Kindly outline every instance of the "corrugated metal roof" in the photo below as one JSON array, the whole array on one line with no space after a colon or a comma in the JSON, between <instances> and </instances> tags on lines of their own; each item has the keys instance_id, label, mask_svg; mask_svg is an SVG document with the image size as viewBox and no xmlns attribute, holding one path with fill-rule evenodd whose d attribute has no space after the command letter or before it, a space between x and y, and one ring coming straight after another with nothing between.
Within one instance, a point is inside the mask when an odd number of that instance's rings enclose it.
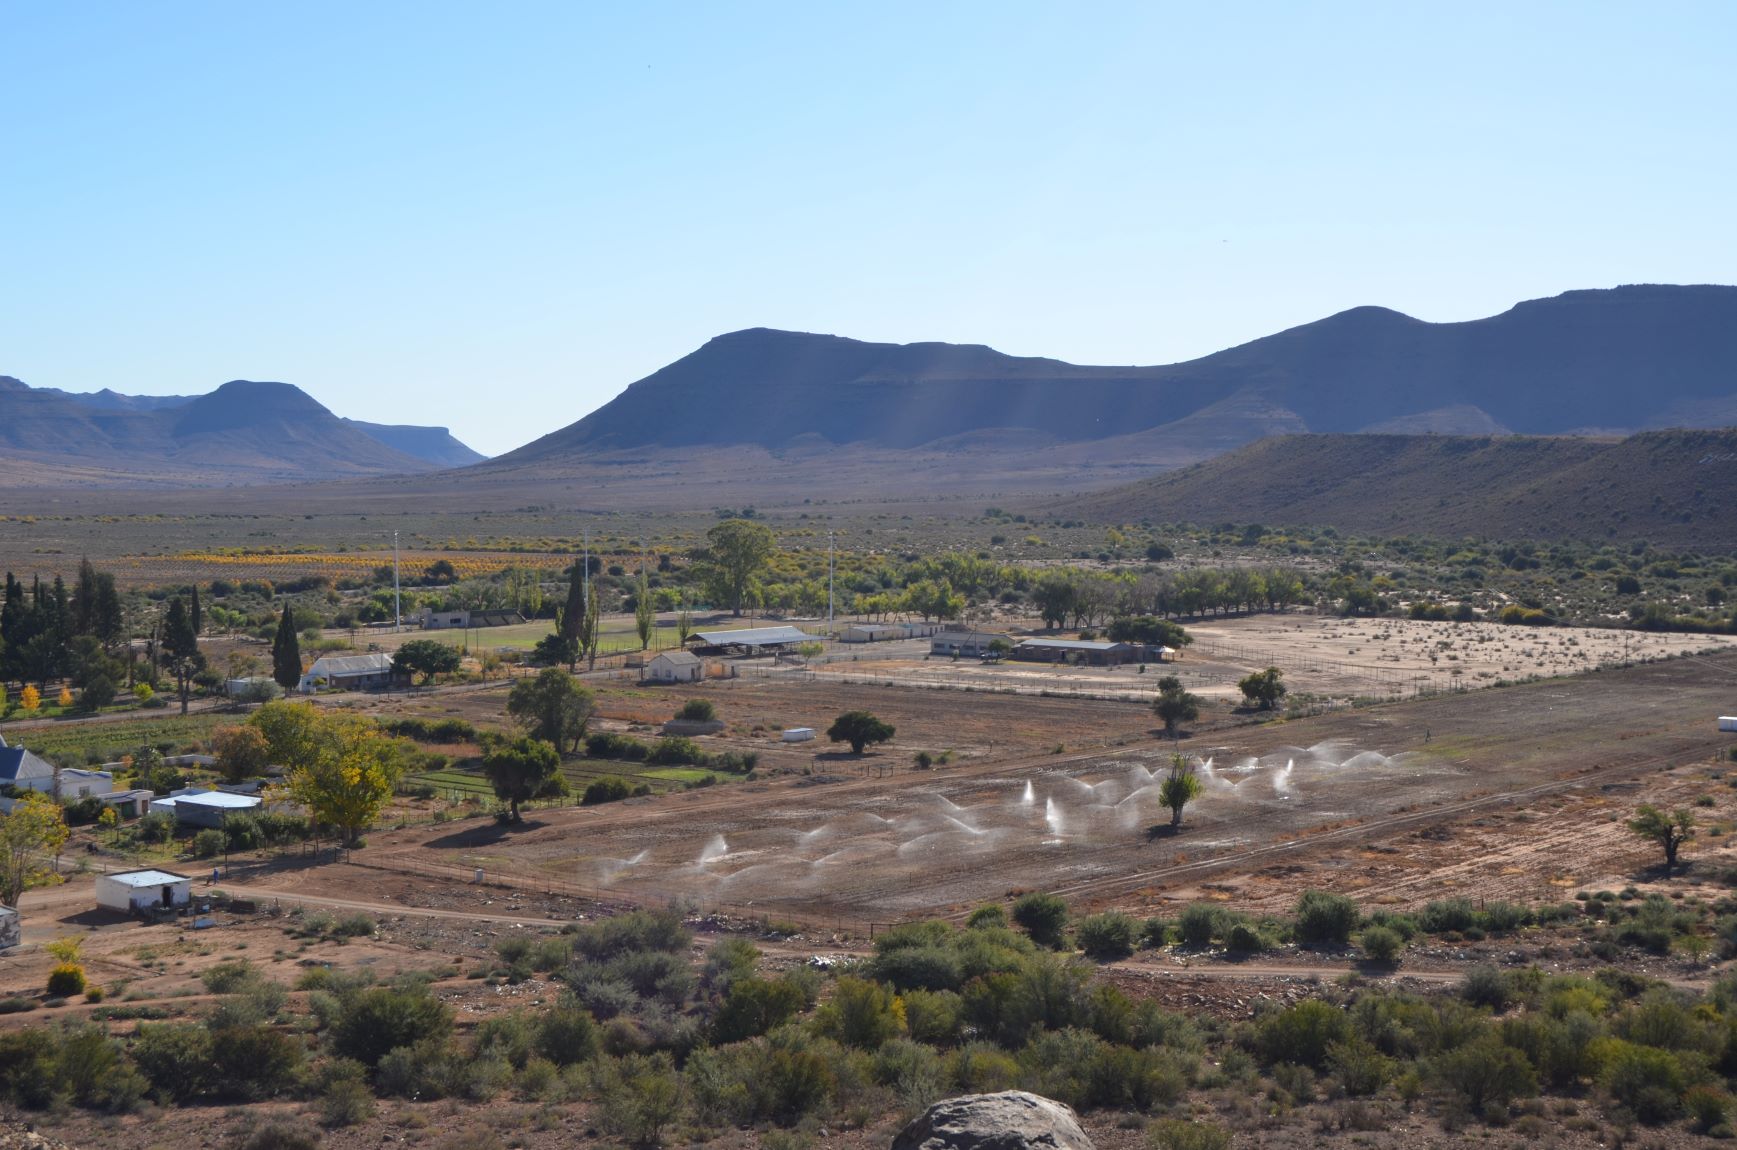
<instances>
[{"instance_id":1,"label":"corrugated metal roof","mask_svg":"<svg viewBox=\"0 0 1737 1150\"><path fill-rule=\"evenodd\" d=\"M384 673L392 670L393 658L384 652L350 656L325 656L314 662L308 673L309 677Z\"/></svg>"},{"instance_id":2,"label":"corrugated metal roof","mask_svg":"<svg viewBox=\"0 0 1737 1150\"><path fill-rule=\"evenodd\" d=\"M190 881L189 877L169 872L151 869L109 875L105 877L131 887L148 887Z\"/></svg>"},{"instance_id":3,"label":"corrugated metal roof","mask_svg":"<svg viewBox=\"0 0 1737 1150\"><path fill-rule=\"evenodd\" d=\"M219 791L209 791L200 793L177 796L175 801L180 805L190 805L226 809L244 809L259 805L263 801L257 796L235 794Z\"/></svg>"},{"instance_id":4,"label":"corrugated metal roof","mask_svg":"<svg viewBox=\"0 0 1737 1150\"><path fill-rule=\"evenodd\" d=\"M701 663L703 661L691 652L683 650L672 650L659 653L650 661L655 662L661 659L677 665L689 665Z\"/></svg>"},{"instance_id":5,"label":"corrugated metal roof","mask_svg":"<svg viewBox=\"0 0 1737 1150\"><path fill-rule=\"evenodd\" d=\"M791 625L721 631L697 632L696 637L707 644L714 646L771 646L814 641L819 638Z\"/></svg>"},{"instance_id":6,"label":"corrugated metal roof","mask_svg":"<svg viewBox=\"0 0 1737 1150\"><path fill-rule=\"evenodd\" d=\"M1034 638L1020 641L1019 646L1039 648L1073 650L1108 651L1127 645L1117 642L1050 639Z\"/></svg>"}]
</instances>

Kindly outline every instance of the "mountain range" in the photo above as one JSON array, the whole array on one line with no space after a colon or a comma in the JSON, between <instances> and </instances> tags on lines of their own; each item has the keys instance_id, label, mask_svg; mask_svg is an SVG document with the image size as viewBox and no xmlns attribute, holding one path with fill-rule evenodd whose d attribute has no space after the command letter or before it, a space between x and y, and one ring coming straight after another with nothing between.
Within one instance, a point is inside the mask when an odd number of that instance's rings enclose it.
<instances>
[{"instance_id":1,"label":"mountain range","mask_svg":"<svg viewBox=\"0 0 1737 1150\"><path fill-rule=\"evenodd\" d=\"M379 425L340 418L298 388L284 383L235 380L199 396L130 396L108 390L87 394L32 387L10 376L0 376L0 456L8 461L7 482L11 486L137 484L172 487L275 482L424 472L474 463L484 458L452 437L445 428Z\"/></svg>"}]
</instances>

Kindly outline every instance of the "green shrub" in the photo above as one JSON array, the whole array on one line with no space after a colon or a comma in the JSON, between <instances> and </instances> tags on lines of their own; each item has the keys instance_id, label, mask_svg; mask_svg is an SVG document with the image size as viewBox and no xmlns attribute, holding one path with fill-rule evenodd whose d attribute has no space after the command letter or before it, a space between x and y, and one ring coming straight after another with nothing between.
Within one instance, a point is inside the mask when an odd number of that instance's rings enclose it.
<instances>
[{"instance_id":1,"label":"green shrub","mask_svg":"<svg viewBox=\"0 0 1737 1150\"><path fill-rule=\"evenodd\" d=\"M710 722L716 720L716 708L712 701L705 699L691 699L686 701L677 713L676 718L681 721L698 722Z\"/></svg>"},{"instance_id":2,"label":"green shrub","mask_svg":"<svg viewBox=\"0 0 1737 1150\"><path fill-rule=\"evenodd\" d=\"M199 831L193 836L191 848L195 858L207 859L223 854L228 841L223 831L215 828L208 828Z\"/></svg>"},{"instance_id":3,"label":"green shrub","mask_svg":"<svg viewBox=\"0 0 1737 1150\"><path fill-rule=\"evenodd\" d=\"M588 784L582 795L581 805L588 806L623 800L631 796L634 790L633 785L625 779L618 776L602 776Z\"/></svg>"},{"instance_id":4,"label":"green shrub","mask_svg":"<svg viewBox=\"0 0 1737 1150\"><path fill-rule=\"evenodd\" d=\"M1305 891L1297 904L1294 931L1297 942L1307 945L1347 945L1353 931L1357 928L1361 915L1354 901L1345 896L1316 891Z\"/></svg>"},{"instance_id":5,"label":"green shrub","mask_svg":"<svg viewBox=\"0 0 1737 1150\"><path fill-rule=\"evenodd\" d=\"M214 1082L214 1093L219 1098L236 1101L257 1101L274 1097L295 1087L303 1060L304 1048L297 1040L266 1025L231 1026L213 1030L211 1047L213 1064L224 1069Z\"/></svg>"},{"instance_id":6,"label":"green shrub","mask_svg":"<svg viewBox=\"0 0 1737 1150\"><path fill-rule=\"evenodd\" d=\"M1214 1124L1166 1118L1155 1121L1148 1130L1148 1138L1153 1150L1228 1150L1231 1144L1231 1135L1227 1130Z\"/></svg>"},{"instance_id":7,"label":"green shrub","mask_svg":"<svg viewBox=\"0 0 1737 1150\"><path fill-rule=\"evenodd\" d=\"M86 976L83 967L76 963L62 962L53 967L49 975L46 988L48 995L59 998L66 998L83 993L86 986Z\"/></svg>"},{"instance_id":8,"label":"green shrub","mask_svg":"<svg viewBox=\"0 0 1737 1150\"><path fill-rule=\"evenodd\" d=\"M1109 961L1129 957L1134 951L1138 925L1127 915L1115 912L1105 912L1082 919L1076 927L1076 940L1080 948L1087 956L1100 961Z\"/></svg>"},{"instance_id":9,"label":"green shrub","mask_svg":"<svg viewBox=\"0 0 1737 1150\"><path fill-rule=\"evenodd\" d=\"M340 1056L353 1059L367 1066L374 1066L390 1051L398 1047L407 1047L428 1039L444 1039L451 1029L451 1011L423 988L409 989L375 988L358 995L345 1006L333 1032L333 1048Z\"/></svg>"},{"instance_id":10,"label":"green shrub","mask_svg":"<svg viewBox=\"0 0 1737 1150\"><path fill-rule=\"evenodd\" d=\"M605 732L599 732L586 737L586 753L590 758L630 761L641 761L645 759L649 750L644 743L626 736Z\"/></svg>"},{"instance_id":11,"label":"green shrub","mask_svg":"<svg viewBox=\"0 0 1737 1150\"><path fill-rule=\"evenodd\" d=\"M868 962L866 972L874 979L891 983L901 991L920 989L933 991L958 989L964 981L960 958L953 948L938 946L902 947L878 954Z\"/></svg>"},{"instance_id":12,"label":"green shrub","mask_svg":"<svg viewBox=\"0 0 1737 1150\"><path fill-rule=\"evenodd\" d=\"M1177 926L1178 936L1182 945L1193 948L1203 948L1210 945L1222 932L1225 917L1223 909L1213 904L1194 903L1186 907L1179 918Z\"/></svg>"},{"instance_id":13,"label":"green shrub","mask_svg":"<svg viewBox=\"0 0 1737 1150\"><path fill-rule=\"evenodd\" d=\"M14 996L0 999L0 1014L7 1014L28 1012L36 1009L37 1005L33 1000Z\"/></svg>"},{"instance_id":14,"label":"green shrub","mask_svg":"<svg viewBox=\"0 0 1737 1150\"><path fill-rule=\"evenodd\" d=\"M1007 927L1009 921L1006 911L998 904L987 904L978 907L972 911L966 921L966 929L993 928Z\"/></svg>"},{"instance_id":15,"label":"green shrub","mask_svg":"<svg viewBox=\"0 0 1737 1150\"><path fill-rule=\"evenodd\" d=\"M881 984L847 975L838 979L832 998L818 1010L815 1020L816 1031L850 1047L873 1050L888 1040L901 1034L905 1028L901 1005L890 990Z\"/></svg>"},{"instance_id":16,"label":"green shrub","mask_svg":"<svg viewBox=\"0 0 1737 1150\"><path fill-rule=\"evenodd\" d=\"M258 982L261 975L246 958L221 962L205 970L200 977L207 990L214 994L228 994L235 993Z\"/></svg>"},{"instance_id":17,"label":"green shrub","mask_svg":"<svg viewBox=\"0 0 1737 1150\"><path fill-rule=\"evenodd\" d=\"M1012 909L1012 920L1026 930L1033 940L1041 946L1057 949L1064 945L1068 914L1066 903L1058 896L1041 892L1030 892L1019 897L1014 903Z\"/></svg>"},{"instance_id":18,"label":"green shrub","mask_svg":"<svg viewBox=\"0 0 1737 1150\"><path fill-rule=\"evenodd\" d=\"M1460 993L1463 998L1474 1005L1487 1007L1498 1012L1505 1010L1512 1000L1512 987L1506 975L1496 967L1488 965L1480 965L1469 970L1460 985Z\"/></svg>"},{"instance_id":19,"label":"green shrub","mask_svg":"<svg viewBox=\"0 0 1737 1150\"><path fill-rule=\"evenodd\" d=\"M320 1143L319 1132L302 1123L285 1119L272 1119L248 1132L235 1145L237 1150L317 1150Z\"/></svg>"},{"instance_id":20,"label":"green shrub","mask_svg":"<svg viewBox=\"0 0 1737 1150\"><path fill-rule=\"evenodd\" d=\"M1707 1085L1697 1085L1690 1088L1683 1097L1683 1107L1694 1119L1700 1132L1706 1133L1725 1123L1730 1104L1730 1097L1718 1088Z\"/></svg>"},{"instance_id":21,"label":"green shrub","mask_svg":"<svg viewBox=\"0 0 1737 1150\"><path fill-rule=\"evenodd\" d=\"M1602 1083L1613 1099L1631 1111L1641 1123L1656 1125L1675 1119L1681 1112L1685 1081L1684 1069L1678 1058L1670 1052L1616 1040L1607 1040L1603 1052Z\"/></svg>"},{"instance_id":22,"label":"green shrub","mask_svg":"<svg viewBox=\"0 0 1737 1150\"><path fill-rule=\"evenodd\" d=\"M1359 934L1359 943L1366 957L1373 962L1388 964L1393 963L1401 953L1404 943L1399 933L1391 928L1383 926L1368 926Z\"/></svg>"},{"instance_id":23,"label":"green shrub","mask_svg":"<svg viewBox=\"0 0 1737 1150\"><path fill-rule=\"evenodd\" d=\"M1247 955L1263 953L1269 948L1269 942L1256 927L1249 923L1239 919L1234 921L1225 934L1225 946L1227 951L1236 955Z\"/></svg>"},{"instance_id":24,"label":"green shrub","mask_svg":"<svg viewBox=\"0 0 1737 1150\"><path fill-rule=\"evenodd\" d=\"M1172 932L1169 924L1162 919L1155 917L1150 917L1142 923L1140 945L1145 948L1160 948L1166 945L1170 940Z\"/></svg>"},{"instance_id":25,"label":"green shrub","mask_svg":"<svg viewBox=\"0 0 1737 1150\"><path fill-rule=\"evenodd\" d=\"M690 738L678 736L671 736L660 739L647 756L647 762L660 765L690 765L703 764L706 760L707 756L703 749Z\"/></svg>"},{"instance_id":26,"label":"green shrub","mask_svg":"<svg viewBox=\"0 0 1737 1150\"><path fill-rule=\"evenodd\" d=\"M1476 926L1479 922L1476 910L1471 901L1464 899L1450 899L1428 903L1418 917L1419 924L1425 932L1432 933L1463 932Z\"/></svg>"},{"instance_id":27,"label":"green shrub","mask_svg":"<svg viewBox=\"0 0 1737 1150\"><path fill-rule=\"evenodd\" d=\"M536 1026L535 1049L540 1056L557 1066L563 1067L583 1063L595 1055L599 1045L597 1028L590 1014L569 995L564 995L557 1005L540 1016Z\"/></svg>"},{"instance_id":28,"label":"green shrub","mask_svg":"<svg viewBox=\"0 0 1737 1150\"><path fill-rule=\"evenodd\" d=\"M741 1041L764 1034L782 1025L806 1006L805 996L799 987L782 979L770 980L748 977L735 980L712 1023L712 1040L720 1045Z\"/></svg>"},{"instance_id":29,"label":"green shrub","mask_svg":"<svg viewBox=\"0 0 1737 1150\"><path fill-rule=\"evenodd\" d=\"M212 1036L204 1026L181 1024L142 1025L130 1050L134 1063L150 1083L159 1097L178 1102L187 1102L206 1096L215 1085L219 1069L214 1062Z\"/></svg>"},{"instance_id":30,"label":"green shrub","mask_svg":"<svg viewBox=\"0 0 1737 1150\"><path fill-rule=\"evenodd\" d=\"M1325 1066L1330 1047L1348 1040L1352 1033L1349 1019L1343 1011L1321 1000L1305 1000L1287 1008L1271 1012L1257 1021L1255 1031L1256 1047L1265 1064L1290 1063L1319 1069Z\"/></svg>"},{"instance_id":31,"label":"green shrub","mask_svg":"<svg viewBox=\"0 0 1737 1150\"><path fill-rule=\"evenodd\" d=\"M1506 1106L1513 1098L1531 1096L1537 1092L1536 1077L1532 1067L1520 1052L1502 1044L1493 1034L1487 1034L1436 1057L1432 1064L1432 1072L1438 1083L1459 1098L1472 1113L1489 1114Z\"/></svg>"},{"instance_id":32,"label":"green shrub","mask_svg":"<svg viewBox=\"0 0 1737 1150\"><path fill-rule=\"evenodd\" d=\"M336 921L329 932L336 938L371 937L377 929L377 922L369 914L357 912L346 915Z\"/></svg>"},{"instance_id":33,"label":"green shrub","mask_svg":"<svg viewBox=\"0 0 1737 1150\"><path fill-rule=\"evenodd\" d=\"M958 1038L962 1029L962 998L951 991L910 990L902 994L907 1030L913 1040L937 1046L951 1046Z\"/></svg>"}]
</instances>

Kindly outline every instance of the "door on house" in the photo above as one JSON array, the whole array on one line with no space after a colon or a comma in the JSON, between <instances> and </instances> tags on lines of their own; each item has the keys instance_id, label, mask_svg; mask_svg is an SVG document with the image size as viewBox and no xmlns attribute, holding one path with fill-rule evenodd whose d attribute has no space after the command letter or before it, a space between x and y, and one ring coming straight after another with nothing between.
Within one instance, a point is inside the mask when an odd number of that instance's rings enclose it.
<instances>
[{"instance_id":1,"label":"door on house","mask_svg":"<svg viewBox=\"0 0 1737 1150\"><path fill-rule=\"evenodd\" d=\"M166 886L162 890L162 905L165 907L173 907L172 887Z\"/></svg>"}]
</instances>

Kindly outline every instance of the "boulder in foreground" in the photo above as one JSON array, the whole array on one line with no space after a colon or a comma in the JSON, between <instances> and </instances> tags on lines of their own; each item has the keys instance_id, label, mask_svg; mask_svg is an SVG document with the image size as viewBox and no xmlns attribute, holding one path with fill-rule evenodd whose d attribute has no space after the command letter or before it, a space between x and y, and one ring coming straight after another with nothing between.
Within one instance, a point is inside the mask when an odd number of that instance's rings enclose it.
<instances>
[{"instance_id":1,"label":"boulder in foreground","mask_svg":"<svg viewBox=\"0 0 1737 1150\"><path fill-rule=\"evenodd\" d=\"M1068 1106L1021 1090L962 1096L938 1102L904 1128L894 1139L891 1150L1094 1150L1093 1143L1081 1127L1074 1112Z\"/></svg>"}]
</instances>

